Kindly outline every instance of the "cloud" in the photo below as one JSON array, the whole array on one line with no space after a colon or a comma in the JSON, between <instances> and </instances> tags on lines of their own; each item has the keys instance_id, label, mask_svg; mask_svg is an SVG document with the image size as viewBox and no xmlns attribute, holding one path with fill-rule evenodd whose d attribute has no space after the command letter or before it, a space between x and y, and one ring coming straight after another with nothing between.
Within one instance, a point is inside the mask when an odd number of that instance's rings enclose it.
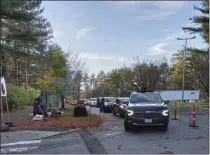
<instances>
[{"instance_id":1,"label":"cloud","mask_svg":"<svg viewBox=\"0 0 210 155\"><path fill-rule=\"evenodd\" d=\"M172 7L175 8L179 8L181 7L186 3L188 2L184 1L157 1L157 5L160 5L158 6L169 8L169 7L172 8Z\"/></svg>"},{"instance_id":2,"label":"cloud","mask_svg":"<svg viewBox=\"0 0 210 155\"><path fill-rule=\"evenodd\" d=\"M151 5L155 5L162 8L170 8L168 7L172 8L172 7L174 8L181 7L187 2L183 1L117 1L114 3L124 5L138 5L138 4L142 5L146 5L150 4Z\"/></svg>"},{"instance_id":3,"label":"cloud","mask_svg":"<svg viewBox=\"0 0 210 155\"><path fill-rule=\"evenodd\" d=\"M62 37L63 36L63 32L58 30L54 30L53 34L55 38L56 37Z\"/></svg>"},{"instance_id":4,"label":"cloud","mask_svg":"<svg viewBox=\"0 0 210 155\"><path fill-rule=\"evenodd\" d=\"M78 30L76 35L76 39L82 39L87 38L94 30L95 32L95 28L83 28L79 30Z\"/></svg>"},{"instance_id":5,"label":"cloud","mask_svg":"<svg viewBox=\"0 0 210 155\"><path fill-rule=\"evenodd\" d=\"M120 2L115 2L116 6L125 12L132 13L138 21L139 20L161 20L177 12L186 2L182 1L118 1Z\"/></svg>"},{"instance_id":6,"label":"cloud","mask_svg":"<svg viewBox=\"0 0 210 155\"><path fill-rule=\"evenodd\" d=\"M170 35L165 37L163 40L166 41L172 40L176 40L176 38L180 37L185 35L184 31L178 31L174 32L174 33Z\"/></svg>"},{"instance_id":7,"label":"cloud","mask_svg":"<svg viewBox=\"0 0 210 155\"><path fill-rule=\"evenodd\" d=\"M111 61L124 62L125 60L125 58L120 56L117 56L105 55L97 53L89 52L82 52L81 55L81 57L85 58L83 59L96 60L104 60Z\"/></svg>"},{"instance_id":8,"label":"cloud","mask_svg":"<svg viewBox=\"0 0 210 155\"><path fill-rule=\"evenodd\" d=\"M162 39L165 41L168 41L175 40L179 37L181 37L187 34L180 28L180 30L176 31L173 33L169 35ZM192 25L192 24L193 23L189 22L182 27L188 27Z\"/></svg>"},{"instance_id":9,"label":"cloud","mask_svg":"<svg viewBox=\"0 0 210 155\"><path fill-rule=\"evenodd\" d=\"M167 12L151 11L143 11L145 12L141 12L141 14L136 16L136 19L139 20L162 20L167 17L173 14L174 12L169 11Z\"/></svg>"},{"instance_id":10,"label":"cloud","mask_svg":"<svg viewBox=\"0 0 210 155\"><path fill-rule=\"evenodd\" d=\"M149 55L162 55L166 53L167 51L163 48L169 44L167 42L163 42L152 46L151 48L150 46L148 53L149 51Z\"/></svg>"},{"instance_id":11,"label":"cloud","mask_svg":"<svg viewBox=\"0 0 210 155\"><path fill-rule=\"evenodd\" d=\"M126 4L130 5L137 4L140 2L138 1L117 1L118 5L119 3L122 4Z\"/></svg>"}]
</instances>

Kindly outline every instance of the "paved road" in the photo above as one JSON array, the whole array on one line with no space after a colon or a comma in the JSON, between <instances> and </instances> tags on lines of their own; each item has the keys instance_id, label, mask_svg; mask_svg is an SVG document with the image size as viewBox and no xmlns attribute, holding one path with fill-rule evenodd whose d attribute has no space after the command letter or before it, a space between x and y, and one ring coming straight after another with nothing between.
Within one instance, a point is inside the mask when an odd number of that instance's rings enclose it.
<instances>
[{"instance_id":1,"label":"paved road","mask_svg":"<svg viewBox=\"0 0 210 155\"><path fill-rule=\"evenodd\" d=\"M97 137L109 154L122 153L127 153L125 154L133 153L131 154L147 153L151 154L156 153L154 154L161 153L176 153L180 154L191 153L191 154L196 153L204 153L204 154L209 152L209 133L207 128L200 127L195 129L190 127L188 123L172 120L170 121L169 128L168 132L164 132L160 130L151 130L147 129L143 130L137 130L133 132L129 133L124 132L122 119L115 118L109 114L107 117L120 121L118 125L116 121L114 125L110 120L110 123L105 123L103 131L92 131L93 135Z\"/></svg>"},{"instance_id":2,"label":"paved road","mask_svg":"<svg viewBox=\"0 0 210 155\"><path fill-rule=\"evenodd\" d=\"M208 126L209 128L209 115L196 115L196 122L198 126L202 126L207 128ZM191 115L181 115L181 119L186 122L190 123L191 117Z\"/></svg>"},{"instance_id":3,"label":"paved road","mask_svg":"<svg viewBox=\"0 0 210 155\"><path fill-rule=\"evenodd\" d=\"M168 133L157 129L143 129L139 130L138 128L132 132L125 132L123 126L123 120L111 114L107 114L101 113L106 119L106 121L101 127L87 130L82 130L78 132L43 140L34 142L33 143L27 142L23 142L26 144L21 144L24 149L19 149L19 153L40 154L47 154L51 153L68 154L114 154L118 153L121 154L136 154L145 153L153 154L166 153L183 154L187 153L194 154L208 154L209 150L209 136L208 129L203 127L199 127L195 129L190 127L188 123L175 120L171 120L169 126ZM20 144L15 144L2 147L4 153L18 153L17 148L20 148Z\"/></svg>"}]
</instances>

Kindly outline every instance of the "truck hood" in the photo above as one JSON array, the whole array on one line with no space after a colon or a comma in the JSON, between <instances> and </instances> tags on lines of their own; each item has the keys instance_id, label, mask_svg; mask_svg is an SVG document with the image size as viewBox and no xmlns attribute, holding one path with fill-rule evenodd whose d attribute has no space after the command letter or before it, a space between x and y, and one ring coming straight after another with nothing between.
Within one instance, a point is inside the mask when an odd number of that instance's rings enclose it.
<instances>
[{"instance_id":1,"label":"truck hood","mask_svg":"<svg viewBox=\"0 0 210 155\"><path fill-rule=\"evenodd\" d=\"M137 103L133 104L129 103L128 108L129 109L130 109L136 112L147 111L160 111L168 109L168 106L163 103L162 104L158 103Z\"/></svg>"}]
</instances>

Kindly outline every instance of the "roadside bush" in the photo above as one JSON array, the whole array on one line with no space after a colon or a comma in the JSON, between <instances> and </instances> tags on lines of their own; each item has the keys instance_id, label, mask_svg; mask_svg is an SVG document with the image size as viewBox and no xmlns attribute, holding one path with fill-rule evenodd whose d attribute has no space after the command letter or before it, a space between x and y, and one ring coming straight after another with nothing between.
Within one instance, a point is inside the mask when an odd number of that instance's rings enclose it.
<instances>
[{"instance_id":1,"label":"roadside bush","mask_svg":"<svg viewBox=\"0 0 210 155\"><path fill-rule=\"evenodd\" d=\"M32 105L32 103L35 97L40 94L40 91L32 88L30 86L26 92L23 86L18 87L13 84L9 84L11 83L7 84L7 95L9 107L10 110L14 110L21 109L25 106L30 105ZM4 105L3 107L5 111L6 109L6 107L4 99L3 100Z\"/></svg>"}]
</instances>

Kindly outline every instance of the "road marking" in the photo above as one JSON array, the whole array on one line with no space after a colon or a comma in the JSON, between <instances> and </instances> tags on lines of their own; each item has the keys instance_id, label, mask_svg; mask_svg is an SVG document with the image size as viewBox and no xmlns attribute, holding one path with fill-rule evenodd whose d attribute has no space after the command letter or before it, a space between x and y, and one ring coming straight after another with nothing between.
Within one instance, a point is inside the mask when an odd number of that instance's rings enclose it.
<instances>
[{"instance_id":1,"label":"road marking","mask_svg":"<svg viewBox=\"0 0 210 155\"><path fill-rule=\"evenodd\" d=\"M1 150L1 154L12 153L13 153L16 152L14 153L18 152L18 153L29 150L36 149L39 147L37 146L33 147L26 147L16 148L2 149Z\"/></svg>"},{"instance_id":2,"label":"road marking","mask_svg":"<svg viewBox=\"0 0 210 155\"><path fill-rule=\"evenodd\" d=\"M113 132L115 133L110 133L103 136L104 137L108 136L121 134L125 132Z\"/></svg>"},{"instance_id":3,"label":"road marking","mask_svg":"<svg viewBox=\"0 0 210 155\"><path fill-rule=\"evenodd\" d=\"M19 145L28 144L41 143L42 140L35 140L31 141L22 141L10 143L5 144L1 144L1 148L3 146L8 146Z\"/></svg>"}]
</instances>

